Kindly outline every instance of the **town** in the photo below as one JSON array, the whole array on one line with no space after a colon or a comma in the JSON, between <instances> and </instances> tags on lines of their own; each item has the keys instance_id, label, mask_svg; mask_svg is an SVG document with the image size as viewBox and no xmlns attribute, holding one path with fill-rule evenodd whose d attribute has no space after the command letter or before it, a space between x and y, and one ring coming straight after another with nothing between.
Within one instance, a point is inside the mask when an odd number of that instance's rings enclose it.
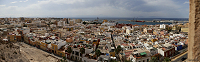
<instances>
[{"instance_id":1,"label":"town","mask_svg":"<svg viewBox=\"0 0 200 62\"><path fill-rule=\"evenodd\" d=\"M116 62L120 61L125 62L158 62L167 61L165 62L172 61L183 61L187 59L187 55L184 56L183 54L187 53L188 41L188 23L180 23L172 24L168 25L168 24L145 25L135 25L129 24L117 23L117 21L108 20L104 19L104 20L82 21L82 19L60 18L32 18L21 17L17 18L0 18L0 27L1 43L24 43L48 53L55 55L57 57L64 58L60 61L91 62ZM37 53L37 51L34 52Z\"/></svg>"}]
</instances>

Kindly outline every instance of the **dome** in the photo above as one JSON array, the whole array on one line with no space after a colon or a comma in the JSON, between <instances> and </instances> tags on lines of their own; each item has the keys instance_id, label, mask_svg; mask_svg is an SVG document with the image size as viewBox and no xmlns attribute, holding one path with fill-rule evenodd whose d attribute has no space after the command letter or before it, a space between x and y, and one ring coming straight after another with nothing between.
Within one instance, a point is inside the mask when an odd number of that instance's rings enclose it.
<instances>
[{"instance_id":1,"label":"dome","mask_svg":"<svg viewBox=\"0 0 200 62\"><path fill-rule=\"evenodd\" d=\"M70 38L68 38L67 37L66 42L71 43L74 41Z\"/></svg>"}]
</instances>

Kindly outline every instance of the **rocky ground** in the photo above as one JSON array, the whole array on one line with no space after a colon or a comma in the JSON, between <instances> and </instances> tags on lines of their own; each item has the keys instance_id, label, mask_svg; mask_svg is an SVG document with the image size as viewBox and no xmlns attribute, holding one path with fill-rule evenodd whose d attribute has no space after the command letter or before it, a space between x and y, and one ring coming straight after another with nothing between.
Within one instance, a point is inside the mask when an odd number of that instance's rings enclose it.
<instances>
[{"instance_id":1,"label":"rocky ground","mask_svg":"<svg viewBox=\"0 0 200 62\"><path fill-rule=\"evenodd\" d=\"M20 49L20 47L12 44L13 43L9 43L5 44L0 43L0 62L30 62L25 56L21 54Z\"/></svg>"}]
</instances>

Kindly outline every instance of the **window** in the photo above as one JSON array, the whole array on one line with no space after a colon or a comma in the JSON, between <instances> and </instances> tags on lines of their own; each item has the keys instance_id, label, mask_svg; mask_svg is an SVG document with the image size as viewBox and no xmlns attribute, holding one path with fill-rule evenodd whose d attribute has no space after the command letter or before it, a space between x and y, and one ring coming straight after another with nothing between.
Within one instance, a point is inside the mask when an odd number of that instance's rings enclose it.
<instances>
[{"instance_id":1,"label":"window","mask_svg":"<svg viewBox=\"0 0 200 62\"><path fill-rule=\"evenodd\" d=\"M140 62L139 60L138 62Z\"/></svg>"},{"instance_id":2,"label":"window","mask_svg":"<svg viewBox=\"0 0 200 62\"><path fill-rule=\"evenodd\" d=\"M54 49L54 46L52 46L52 49Z\"/></svg>"},{"instance_id":3,"label":"window","mask_svg":"<svg viewBox=\"0 0 200 62\"><path fill-rule=\"evenodd\" d=\"M145 60L142 61L145 62Z\"/></svg>"},{"instance_id":4,"label":"window","mask_svg":"<svg viewBox=\"0 0 200 62\"><path fill-rule=\"evenodd\" d=\"M147 62L149 62L149 59L147 59Z\"/></svg>"},{"instance_id":5,"label":"window","mask_svg":"<svg viewBox=\"0 0 200 62\"><path fill-rule=\"evenodd\" d=\"M16 36L14 36L14 40L16 40Z\"/></svg>"},{"instance_id":6,"label":"window","mask_svg":"<svg viewBox=\"0 0 200 62\"><path fill-rule=\"evenodd\" d=\"M79 52L74 53L78 56L79 56Z\"/></svg>"},{"instance_id":7,"label":"window","mask_svg":"<svg viewBox=\"0 0 200 62\"><path fill-rule=\"evenodd\" d=\"M62 53L59 54L62 56Z\"/></svg>"}]
</instances>

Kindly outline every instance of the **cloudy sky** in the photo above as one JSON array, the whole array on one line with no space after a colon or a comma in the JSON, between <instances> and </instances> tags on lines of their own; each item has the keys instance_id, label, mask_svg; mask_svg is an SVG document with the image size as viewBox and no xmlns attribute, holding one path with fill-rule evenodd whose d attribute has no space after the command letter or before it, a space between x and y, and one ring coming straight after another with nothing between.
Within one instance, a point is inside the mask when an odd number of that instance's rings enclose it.
<instances>
[{"instance_id":1,"label":"cloudy sky","mask_svg":"<svg viewBox=\"0 0 200 62\"><path fill-rule=\"evenodd\" d=\"M0 17L116 17L131 18L135 17L144 18L188 18L189 14L189 0L0 0Z\"/></svg>"}]
</instances>

